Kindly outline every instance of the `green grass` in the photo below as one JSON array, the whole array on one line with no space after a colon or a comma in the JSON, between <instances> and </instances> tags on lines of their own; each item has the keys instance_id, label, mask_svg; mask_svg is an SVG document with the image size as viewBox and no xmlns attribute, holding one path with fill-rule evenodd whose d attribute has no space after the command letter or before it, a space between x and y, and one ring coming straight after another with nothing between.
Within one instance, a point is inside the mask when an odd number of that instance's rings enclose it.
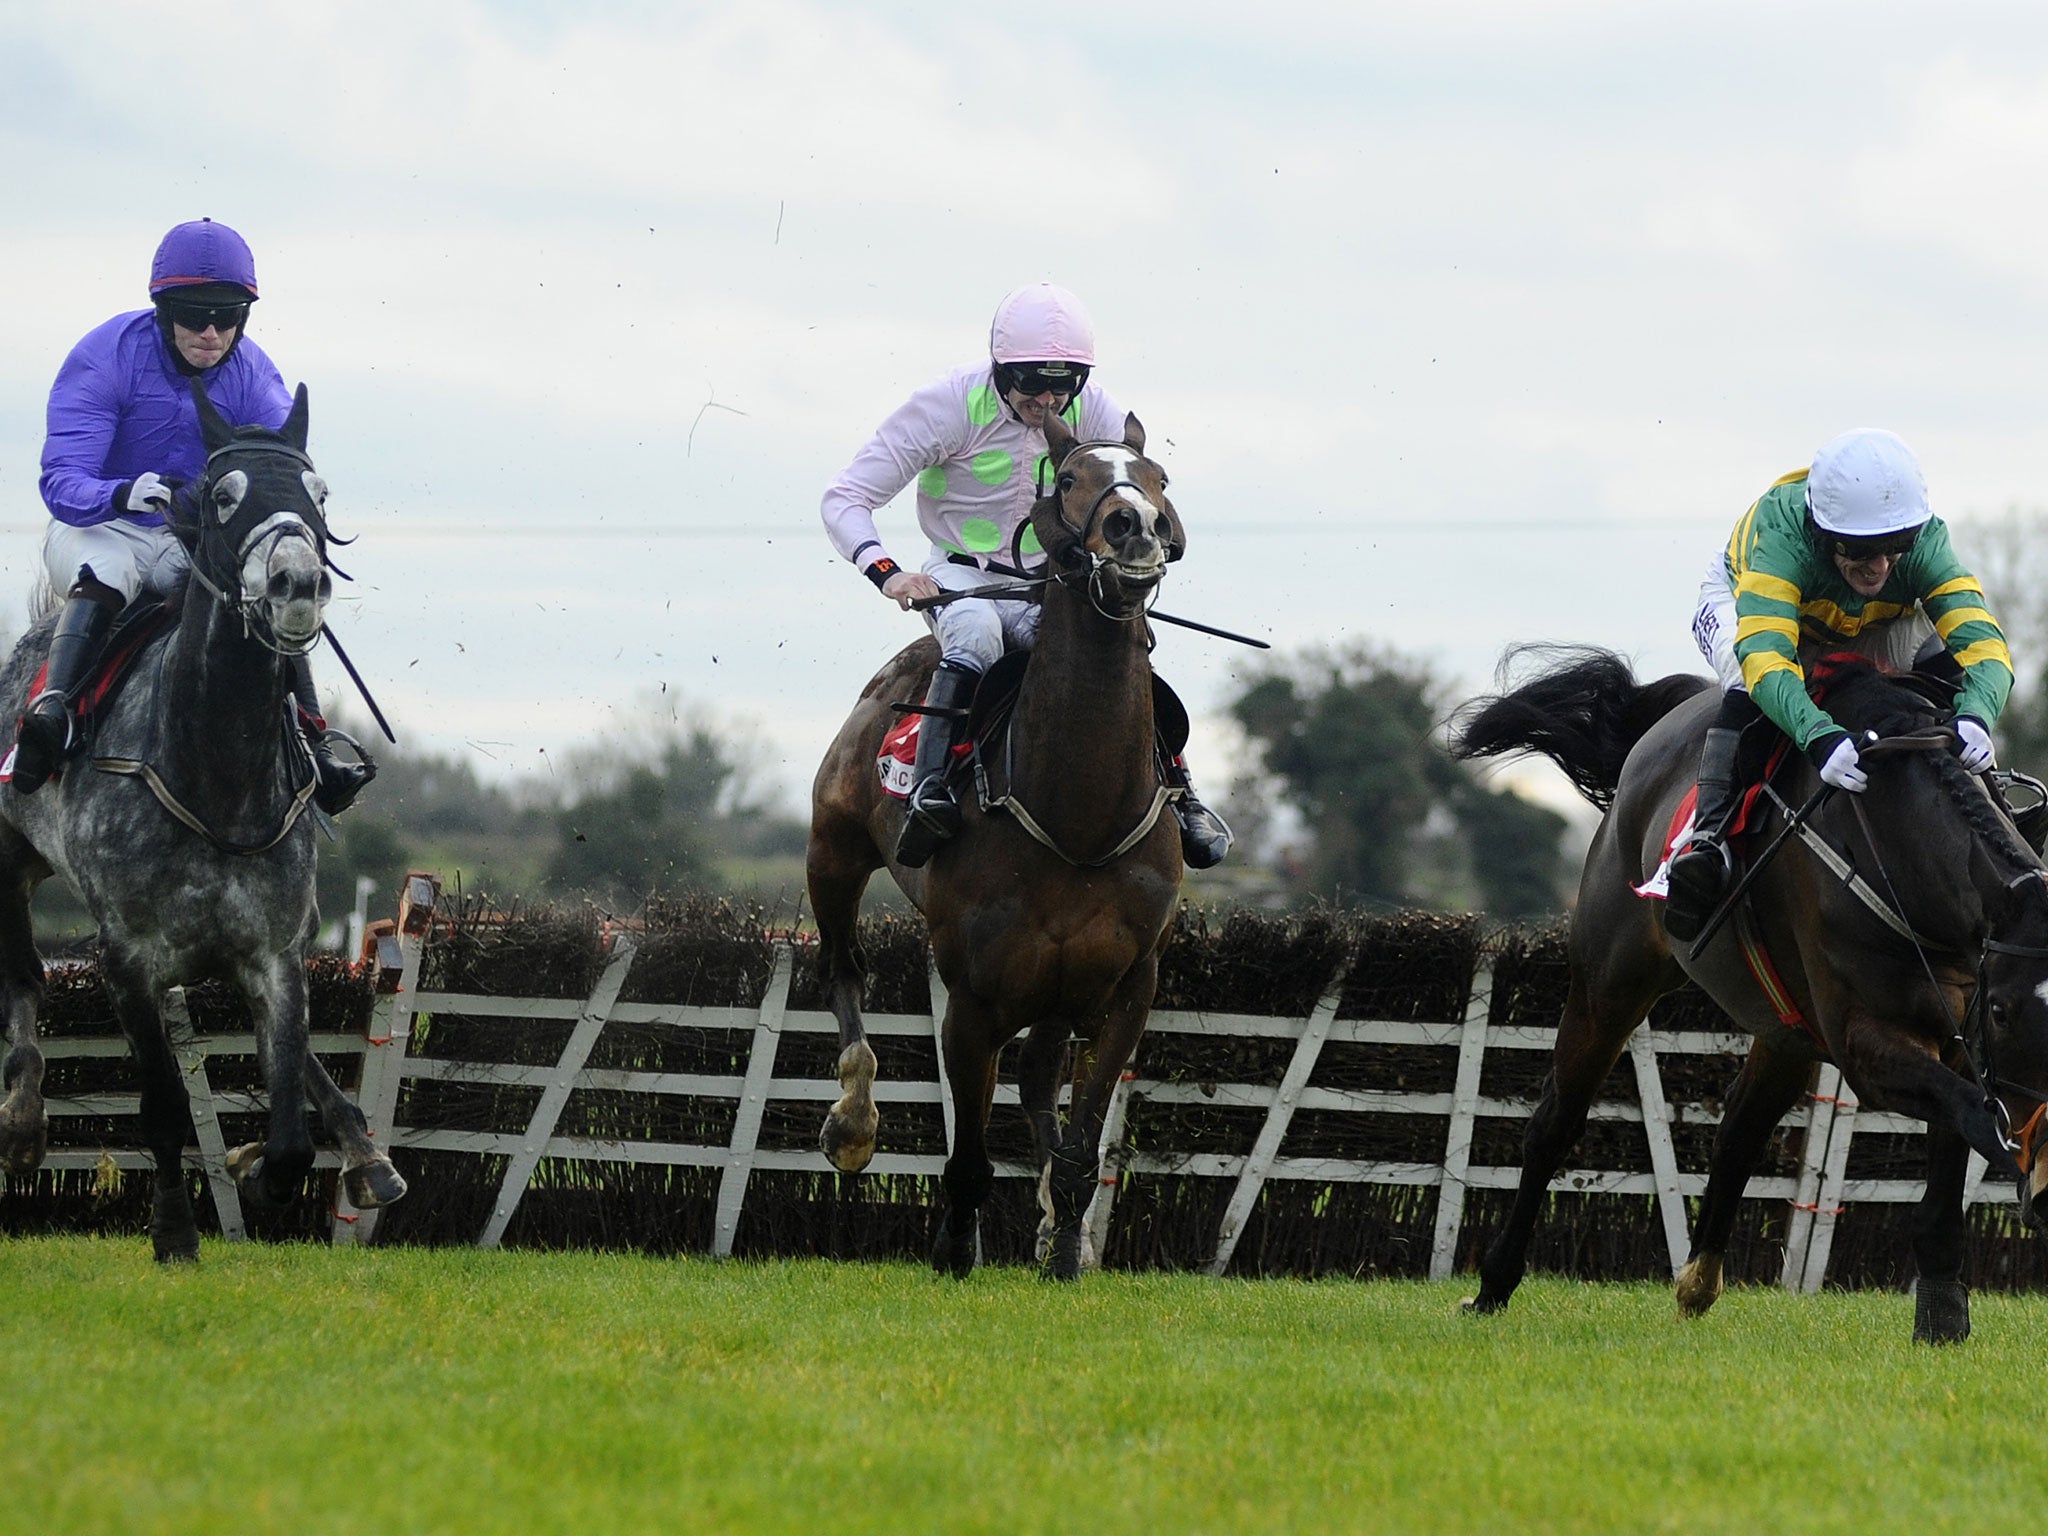
<instances>
[{"instance_id":1,"label":"green grass","mask_svg":"<svg viewBox=\"0 0 2048 1536\"><path fill-rule=\"evenodd\" d=\"M140 1239L0 1241L0 1530L12 1532L521 1532L1031 1532L1947 1530L2031 1527L2039 1510L2040 1432L2032 1400L2048 1298L1974 1297L1974 1339L1941 1351L1910 1345L1911 1301L1899 1296L1732 1291L1704 1322L1679 1324L1668 1288L1530 1281L1506 1315L1480 1321L1454 1312L1469 1284L1236 1282L1107 1273L1063 1289L1002 1269L956 1284L907 1266L657 1261L628 1256L207 1245L199 1268L159 1270Z\"/></svg>"}]
</instances>

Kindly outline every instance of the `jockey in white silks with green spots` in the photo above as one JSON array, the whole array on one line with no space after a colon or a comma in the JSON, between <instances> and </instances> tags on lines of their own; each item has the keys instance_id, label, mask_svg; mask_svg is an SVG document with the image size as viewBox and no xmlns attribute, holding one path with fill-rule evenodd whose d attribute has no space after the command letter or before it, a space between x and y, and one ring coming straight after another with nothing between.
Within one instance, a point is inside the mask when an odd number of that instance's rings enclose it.
<instances>
[{"instance_id":1,"label":"jockey in white silks with green spots","mask_svg":"<svg viewBox=\"0 0 2048 1536\"><path fill-rule=\"evenodd\" d=\"M991 328L991 359L958 367L921 389L886 419L824 494L821 513L834 547L899 607L940 593L1012 585L1020 563L1035 564L1042 551L1028 522L1047 451L1043 427L1049 413L1058 414L1083 441L1122 441L1126 412L1089 376L1095 360L1093 323L1074 294L1041 282L1014 291L1000 303ZM905 866L921 867L960 826L960 811L942 772L978 678L1008 649L1029 649L1036 637L1041 608L1026 598L957 601L925 614L942 650L925 702L932 711L921 723L909 810L895 856ZM907 570L890 556L879 535L873 514L915 480L919 523L931 546L919 570ZM1230 829L1187 788L1175 805L1186 862L1199 869L1221 862L1231 843ZM1168 766L1184 782L1185 766Z\"/></svg>"}]
</instances>

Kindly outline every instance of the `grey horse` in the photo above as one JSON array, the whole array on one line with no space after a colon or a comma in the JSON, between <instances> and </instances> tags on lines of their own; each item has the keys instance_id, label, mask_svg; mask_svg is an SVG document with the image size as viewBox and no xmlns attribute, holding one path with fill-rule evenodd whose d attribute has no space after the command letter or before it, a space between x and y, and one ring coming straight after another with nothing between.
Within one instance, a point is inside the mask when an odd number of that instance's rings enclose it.
<instances>
[{"instance_id":1,"label":"grey horse","mask_svg":"<svg viewBox=\"0 0 2048 1536\"><path fill-rule=\"evenodd\" d=\"M74 886L97 923L101 977L142 1074L141 1121L156 1166L151 1238L159 1261L196 1260L199 1242L181 1156L191 1130L190 1101L159 1011L167 988L217 978L235 986L249 1006L270 1103L266 1140L235 1149L227 1161L246 1196L272 1206L293 1197L315 1160L306 1107L309 1094L341 1146L348 1197L362 1208L388 1204L405 1194L405 1180L369 1139L363 1117L309 1051L304 954L317 925L311 764L291 710L286 658L317 643L332 586L326 559L325 486L305 454L308 397L302 384L281 430L230 426L193 381L209 461L172 526L192 555L192 578L166 600L177 627L142 644L120 686L91 714L86 743L57 778L30 796L0 787L0 1005L9 1045L0 1067L0 1170L30 1171L43 1161L48 1135L36 1025L45 983L31 928L30 897L43 879L58 872ZM19 717L47 652L52 618L31 627L0 674L0 720Z\"/></svg>"}]
</instances>

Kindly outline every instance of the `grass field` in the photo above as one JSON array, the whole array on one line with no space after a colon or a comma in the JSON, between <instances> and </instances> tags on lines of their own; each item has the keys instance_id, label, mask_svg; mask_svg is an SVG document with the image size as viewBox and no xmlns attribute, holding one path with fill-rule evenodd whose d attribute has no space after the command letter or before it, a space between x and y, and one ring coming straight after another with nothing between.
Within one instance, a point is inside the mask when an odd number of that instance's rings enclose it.
<instances>
[{"instance_id":1,"label":"grass field","mask_svg":"<svg viewBox=\"0 0 2048 1536\"><path fill-rule=\"evenodd\" d=\"M1530 1281L1506 1316L1478 1321L1454 1311L1469 1284L1236 1282L1105 1273L1063 1289L1010 1269L944 1282L915 1267L662 1261L611 1255L207 1245L199 1268L158 1270L141 1239L0 1241L0 1532L552 1533L556 1532L1721 1531L1925 1531L2031 1525L2040 1511L2041 1422L2027 1383L2039 1380L2048 1298L1974 1297L1975 1337L1946 1351L1910 1345L1911 1300L1895 1295L1732 1291L1704 1322L1680 1324L1667 1288Z\"/></svg>"}]
</instances>

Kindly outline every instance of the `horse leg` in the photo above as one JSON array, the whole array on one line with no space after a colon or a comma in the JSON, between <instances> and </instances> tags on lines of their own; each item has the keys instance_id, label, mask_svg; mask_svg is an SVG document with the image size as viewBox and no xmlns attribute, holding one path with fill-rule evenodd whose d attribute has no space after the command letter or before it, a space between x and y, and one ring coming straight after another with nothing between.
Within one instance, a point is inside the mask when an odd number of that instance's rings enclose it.
<instances>
[{"instance_id":1,"label":"horse leg","mask_svg":"<svg viewBox=\"0 0 2048 1536\"><path fill-rule=\"evenodd\" d=\"M283 955L256 957L239 967L238 979L256 1026L258 1057L270 1098L270 1116L265 1141L238 1146L228 1154L227 1167L246 1196L271 1207L281 1206L296 1196L315 1158L306 1111L309 1062L307 998L302 960L295 950Z\"/></svg>"},{"instance_id":2,"label":"horse leg","mask_svg":"<svg viewBox=\"0 0 2048 1536\"><path fill-rule=\"evenodd\" d=\"M1597 998L1575 953L1569 991L1555 1043L1552 1066L1525 1135L1523 1164L1516 1195L1506 1224L1481 1260L1479 1293L1462 1304L1467 1313L1489 1314L1504 1310L1525 1272L1527 1249L1553 1177L1582 1133L1590 1105L1629 1037L1655 999L1660 987L1646 979L1616 995L1614 977L1602 978L1606 992Z\"/></svg>"},{"instance_id":3,"label":"horse leg","mask_svg":"<svg viewBox=\"0 0 2048 1536\"><path fill-rule=\"evenodd\" d=\"M0 1017L4 1017L8 1046L0 1062L0 1086L6 1093L0 1104L0 1171L26 1173L40 1166L47 1148L47 1118L42 1091L45 1062L38 1043L37 1024L45 993L44 969L34 945L27 886L15 870L0 871Z\"/></svg>"},{"instance_id":4,"label":"horse leg","mask_svg":"<svg viewBox=\"0 0 2048 1536\"><path fill-rule=\"evenodd\" d=\"M1065 1056L1068 1032L1063 1019L1057 1026L1042 1021L1026 1035L1018 1065L1019 1100L1033 1132L1035 1159L1040 1172L1038 1197L1042 1215L1034 1247L1034 1259L1042 1263L1050 1249L1055 1222L1051 1191L1052 1159L1061 1137L1057 1105L1057 1094L1060 1071Z\"/></svg>"},{"instance_id":5,"label":"horse leg","mask_svg":"<svg viewBox=\"0 0 2048 1536\"><path fill-rule=\"evenodd\" d=\"M986 1150L986 1130L995 1083L998 1054L993 1042L993 1011L961 987L950 995L942 1032L944 1068L954 1101L954 1143L942 1176L948 1204L934 1237L932 1260L934 1269L963 1279L973 1270L977 1257L978 1212L993 1184L993 1167Z\"/></svg>"},{"instance_id":6,"label":"horse leg","mask_svg":"<svg viewBox=\"0 0 2048 1536\"><path fill-rule=\"evenodd\" d=\"M1923 1197L1916 1209L1911 1240L1917 1269L1914 1341L1922 1344L1960 1343L1970 1334L1968 1289L1960 1279L1966 1248L1966 1226L1963 1196L1970 1147L1957 1130L1931 1123L1928 1132L1928 1179Z\"/></svg>"},{"instance_id":7,"label":"horse leg","mask_svg":"<svg viewBox=\"0 0 2048 1536\"><path fill-rule=\"evenodd\" d=\"M100 973L141 1075L139 1115L143 1137L156 1164L150 1235L157 1262L196 1262L199 1256L198 1234L183 1162L183 1148L194 1137L189 1098L182 1073L162 1024L157 991L145 967L127 947L108 939L101 950Z\"/></svg>"},{"instance_id":8,"label":"horse leg","mask_svg":"<svg viewBox=\"0 0 2048 1536\"><path fill-rule=\"evenodd\" d=\"M1982 1091L1942 1063L1929 1044L1860 1010L1844 1028L1840 1066L1860 1099L1874 1107L1901 1113L1957 1132L1969 1146L1984 1156L1993 1171L2016 1184L2022 1172Z\"/></svg>"},{"instance_id":9,"label":"horse leg","mask_svg":"<svg viewBox=\"0 0 2048 1536\"><path fill-rule=\"evenodd\" d=\"M1101 1136L1110 1098L1144 1031L1156 985L1156 957L1147 956L1122 982L1094 1039L1083 1046L1075 1063L1073 1098L1063 1139L1050 1157L1047 1182L1054 1227L1046 1274L1054 1280L1078 1280L1083 1267L1083 1223L1089 1206L1101 1189Z\"/></svg>"},{"instance_id":10,"label":"horse leg","mask_svg":"<svg viewBox=\"0 0 2048 1536\"><path fill-rule=\"evenodd\" d=\"M836 1069L843 1095L829 1109L820 1137L821 1151L843 1173L865 1169L875 1151L879 1119L872 1092L878 1062L866 1038L860 1007L867 965L858 940L858 915L864 887L881 860L863 824L850 818L831 815L821 803L814 819L806 860L807 885L819 933L817 968L828 1006L839 1026L841 1049Z\"/></svg>"},{"instance_id":11,"label":"horse leg","mask_svg":"<svg viewBox=\"0 0 2048 1536\"><path fill-rule=\"evenodd\" d=\"M363 1111L343 1094L316 1055L307 1055L307 1081L310 1098L333 1133L343 1155L342 1182L349 1202L359 1209L371 1209L389 1205L403 1197L409 1187L386 1154L371 1141Z\"/></svg>"},{"instance_id":12,"label":"horse leg","mask_svg":"<svg viewBox=\"0 0 2048 1536\"><path fill-rule=\"evenodd\" d=\"M1723 1259L1743 1191L1764 1153L1773 1130L1806 1089L1812 1063L1794 1050L1769 1049L1760 1038L1753 1045L1726 1097L1723 1117L1715 1139L1706 1191L1694 1229L1690 1256L1674 1282L1680 1316L1697 1317L1705 1314L1723 1292Z\"/></svg>"}]
</instances>

